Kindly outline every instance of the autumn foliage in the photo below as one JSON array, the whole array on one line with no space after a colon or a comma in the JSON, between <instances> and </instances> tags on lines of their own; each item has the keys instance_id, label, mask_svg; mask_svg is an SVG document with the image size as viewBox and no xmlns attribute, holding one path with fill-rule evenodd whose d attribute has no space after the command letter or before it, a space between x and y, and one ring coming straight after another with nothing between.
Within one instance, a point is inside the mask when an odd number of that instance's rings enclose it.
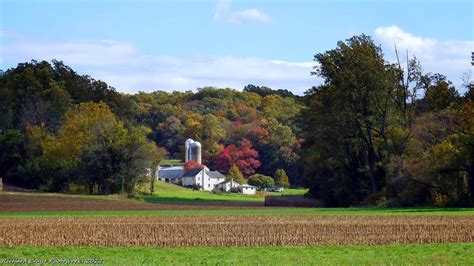
<instances>
[{"instance_id":1,"label":"autumn foliage","mask_svg":"<svg viewBox=\"0 0 474 266\"><path fill-rule=\"evenodd\" d=\"M236 164L244 175L247 176L254 174L256 169L262 165L258 159L259 154L256 150L252 148L252 145L249 140L244 138L238 146L234 144L229 145L224 148L217 156L215 160L215 166L217 170L224 172L228 172L232 164Z\"/></svg>"},{"instance_id":2,"label":"autumn foliage","mask_svg":"<svg viewBox=\"0 0 474 266\"><path fill-rule=\"evenodd\" d=\"M186 172L190 170L197 169L202 169L203 167L203 165L198 163L197 162L193 160L190 160L186 162L183 167Z\"/></svg>"}]
</instances>

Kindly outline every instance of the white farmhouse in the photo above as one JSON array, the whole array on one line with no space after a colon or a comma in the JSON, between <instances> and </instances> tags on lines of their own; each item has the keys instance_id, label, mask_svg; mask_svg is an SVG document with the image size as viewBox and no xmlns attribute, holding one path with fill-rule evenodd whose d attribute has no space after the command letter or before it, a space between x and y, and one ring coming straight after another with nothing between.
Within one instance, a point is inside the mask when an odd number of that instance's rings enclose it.
<instances>
[{"instance_id":1,"label":"white farmhouse","mask_svg":"<svg viewBox=\"0 0 474 266\"><path fill-rule=\"evenodd\" d=\"M199 169L192 169L184 173L181 178L181 182L182 186L189 187L196 185L200 186L202 190L211 191L215 188L216 185L224 181L225 177L220 172L216 171L211 171L206 167Z\"/></svg>"}]
</instances>

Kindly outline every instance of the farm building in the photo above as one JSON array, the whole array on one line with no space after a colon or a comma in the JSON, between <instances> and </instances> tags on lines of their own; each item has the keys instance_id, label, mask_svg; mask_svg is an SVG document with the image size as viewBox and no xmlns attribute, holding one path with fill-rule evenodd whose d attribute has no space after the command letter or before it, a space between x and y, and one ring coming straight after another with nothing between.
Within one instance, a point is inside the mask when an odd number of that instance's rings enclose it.
<instances>
[{"instance_id":1,"label":"farm building","mask_svg":"<svg viewBox=\"0 0 474 266\"><path fill-rule=\"evenodd\" d=\"M231 188L235 187L245 194L255 194L256 188L248 185L242 185L239 183L232 180L225 181L225 176L217 171L211 171L207 166L203 166L203 168L186 171L181 163L177 163L178 165L174 164L160 165L158 167L156 176L158 180L181 185L185 187L190 187L199 186L202 190L211 191L215 189L219 189L222 191L229 192ZM201 163L201 144L198 142L188 138L185 143L185 163L191 160ZM247 188L240 188L240 186L244 186ZM253 193L251 192L253 187Z\"/></svg>"},{"instance_id":2,"label":"farm building","mask_svg":"<svg viewBox=\"0 0 474 266\"><path fill-rule=\"evenodd\" d=\"M201 156L201 143L193 140L192 139L188 139L185 143L185 162L192 160L200 164L202 163Z\"/></svg>"},{"instance_id":3,"label":"farm building","mask_svg":"<svg viewBox=\"0 0 474 266\"><path fill-rule=\"evenodd\" d=\"M257 187L246 184L243 184L238 187L240 192L244 193L242 194L247 194L252 195L256 194L256 188Z\"/></svg>"},{"instance_id":4,"label":"farm building","mask_svg":"<svg viewBox=\"0 0 474 266\"><path fill-rule=\"evenodd\" d=\"M181 185L187 187L191 187L196 185L201 187L202 190L211 191L215 188L215 186L225 180L225 176L217 171L211 171L206 167L200 169L192 169L184 173L181 179Z\"/></svg>"},{"instance_id":5,"label":"farm building","mask_svg":"<svg viewBox=\"0 0 474 266\"><path fill-rule=\"evenodd\" d=\"M240 183L233 180L234 179L230 179L216 185L215 189L225 192L230 192L233 188L236 189L244 194L249 194L251 195L256 194L256 188L257 187L246 184L240 184Z\"/></svg>"},{"instance_id":6,"label":"farm building","mask_svg":"<svg viewBox=\"0 0 474 266\"><path fill-rule=\"evenodd\" d=\"M180 180L180 178L184 175L184 171L183 166L176 166L170 165L172 166L158 166L157 173L157 180L178 184Z\"/></svg>"},{"instance_id":7,"label":"farm building","mask_svg":"<svg viewBox=\"0 0 474 266\"><path fill-rule=\"evenodd\" d=\"M266 189L265 190L265 191L276 192L282 192L284 191L284 187L282 187L274 186L274 187Z\"/></svg>"},{"instance_id":8,"label":"farm building","mask_svg":"<svg viewBox=\"0 0 474 266\"><path fill-rule=\"evenodd\" d=\"M241 184L237 182L232 179L228 179L230 180L227 180L218 184L217 183L216 189L221 191L224 192L230 192L232 188L238 188Z\"/></svg>"}]
</instances>

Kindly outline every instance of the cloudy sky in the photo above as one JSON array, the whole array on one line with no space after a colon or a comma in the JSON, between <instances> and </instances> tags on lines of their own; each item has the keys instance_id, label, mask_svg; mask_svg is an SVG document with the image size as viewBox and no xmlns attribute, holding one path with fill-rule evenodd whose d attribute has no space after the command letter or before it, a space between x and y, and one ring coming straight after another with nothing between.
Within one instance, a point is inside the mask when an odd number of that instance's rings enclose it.
<instances>
[{"instance_id":1,"label":"cloudy sky","mask_svg":"<svg viewBox=\"0 0 474 266\"><path fill-rule=\"evenodd\" d=\"M459 1L453 0L440 1L416 0L411 1L341 0L320 0L234 1L226 0L216 1L188 0L184 1L118 0L43 0L1 0L0 5L0 69L7 70L21 62L58 59L63 61L81 74L87 74L107 82L121 92L191 90L206 86L227 87L242 89L246 84L263 85L278 89L287 89L299 94L321 81L309 73L314 66L313 55L336 47L336 42L363 33L370 35L382 46L387 60L394 61L394 40L399 49L419 58L426 72L439 72L444 74L457 85L461 85L463 73L470 70L470 54L474 49L474 5L472 0Z\"/></svg>"}]
</instances>

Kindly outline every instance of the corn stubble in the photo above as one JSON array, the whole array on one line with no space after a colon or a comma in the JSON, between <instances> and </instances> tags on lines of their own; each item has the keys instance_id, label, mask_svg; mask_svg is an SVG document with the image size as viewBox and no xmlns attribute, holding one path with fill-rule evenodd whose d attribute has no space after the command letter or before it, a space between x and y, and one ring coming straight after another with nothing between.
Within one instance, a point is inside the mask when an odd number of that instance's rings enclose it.
<instances>
[{"instance_id":1,"label":"corn stubble","mask_svg":"<svg viewBox=\"0 0 474 266\"><path fill-rule=\"evenodd\" d=\"M265 216L174 216L152 217L72 217L50 218L0 218L0 246L26 245L39 246L146 246L169 247L192 246L258 246L265 245L278 246L283 245L346 244L428 243L459 242L474 242L474 217L410 216L317 216L307 215Z\"/></svg>"}]
</instances>

